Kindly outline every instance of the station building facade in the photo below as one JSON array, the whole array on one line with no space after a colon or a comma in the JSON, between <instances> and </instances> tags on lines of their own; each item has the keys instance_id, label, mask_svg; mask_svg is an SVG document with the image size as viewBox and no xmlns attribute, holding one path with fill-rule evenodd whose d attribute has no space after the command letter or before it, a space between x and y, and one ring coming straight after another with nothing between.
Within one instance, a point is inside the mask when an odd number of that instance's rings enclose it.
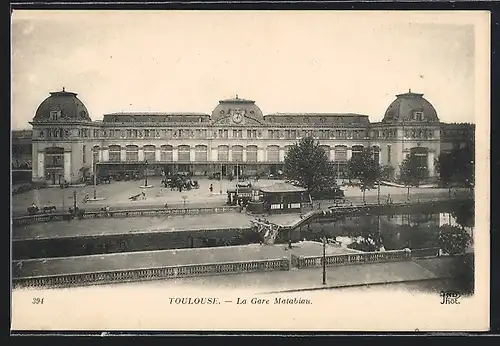
<instances>
[{"instance_id":1,"label":"station building facade","mask_svg":"<svg viewBox=\"0 0 500 346\"><path fill-rule=\"evenodd\" d=\"M237 174L249 176L275 174L282 168L287 150L303 137L312 136L319 141L331 161L336 164L338 177L342 177L348 160L366 148L371 148L380 164L393 166L396 170L406 155L415 152L422 158L422 164L428 168L431 178L436 175L435 162L442 148L442 132L448 125L440 122L436 110L421 94L412 92L397 95L386 111L382 121L371 123L367 115L351 113L286 113L264 114L254 101L237 97L231 99L221 100L211 113L159 113L145 112L104 114L102 121L92 121L88 110L75 93L64 90L52 93L39 106L32 121L31 148L32 181L54 184L64 181L75 183L81 180L84 175L103 170L111 174L146 170L149 174L188 172L197 175L220 173L224 176ZM449 141L457 139L450 135Z\"/></svg>"}]
</instances>

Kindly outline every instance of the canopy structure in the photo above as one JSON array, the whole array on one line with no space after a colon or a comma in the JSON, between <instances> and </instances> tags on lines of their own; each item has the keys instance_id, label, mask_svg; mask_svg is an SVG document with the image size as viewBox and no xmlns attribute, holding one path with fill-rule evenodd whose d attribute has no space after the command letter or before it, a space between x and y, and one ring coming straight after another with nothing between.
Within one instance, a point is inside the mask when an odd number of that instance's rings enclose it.
<instances>
[{"instance_id":1,"label":"canopy structure","mask_svg":"<svg viewBox=\"0 0 500 346\"><path fill-rule=\"evenodd\" d=\"M262 200L264 204L264 210L269 212L278 211L294 211L292 212L300 211L302 204L310 202L309 194L305 188L299 187L286 183L280 183L276 183L270 186L259 188L262 195Z\"/></svg>"}]
</instances>

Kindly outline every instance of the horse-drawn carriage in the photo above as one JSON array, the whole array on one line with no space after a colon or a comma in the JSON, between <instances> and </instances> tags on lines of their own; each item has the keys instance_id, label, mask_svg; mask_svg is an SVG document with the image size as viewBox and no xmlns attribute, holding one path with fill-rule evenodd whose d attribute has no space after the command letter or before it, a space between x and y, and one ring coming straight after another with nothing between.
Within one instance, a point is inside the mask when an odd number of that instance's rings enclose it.
<instances>
[{"instance_id":1,"label":"horse-drawn carriage","mask_svg":"<svg viewBox=\"0 0 500 346\"><path fill-rule=\"evenodd\" d=\"M185 190L198 189L199 185L198 181L194 180L191 180L188 176L182 175L171 175L173 176L168 176L161 182L166 188L170 188L172 190Z\"/></svg>"},{"instance_id":2,"label":"horse-drawn carriage","mask_svg":"<svg viewBox=\"0 0 500 346\"><path fill-rule=\"evenodd\" d=\"M56 206L46 206L42 208L37 207L39 206L33 205L27 208L27 210L28 214L33 215L41 213L51 213L56 211Z\"/></svg>"}]
</instances>

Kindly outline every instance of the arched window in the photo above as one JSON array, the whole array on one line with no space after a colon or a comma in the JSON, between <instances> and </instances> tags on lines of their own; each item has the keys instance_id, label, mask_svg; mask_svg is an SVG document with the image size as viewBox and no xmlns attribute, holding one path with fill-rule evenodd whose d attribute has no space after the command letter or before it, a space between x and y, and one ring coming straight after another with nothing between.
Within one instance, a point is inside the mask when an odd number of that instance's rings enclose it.
<instances>
[{"instance_id":1,"label":"arched window","mask_svg":"<svg viewBox=\"0 0 500 346\"><path fill-rule=\"evenodd\" d=\"M197 145L195 148L195 161L202 162L204 162L208 160L207 150L207 146L203 145Z\"/></svg>"},{"instance_id":2,"label":"arched window","mask_svg":"<svg viewBox=\"0 0 500 346\"><path fill-rule=\"evenodd\" d=\"M117 145L113 145L109 146L109 161L114 162L119 162L121 159L121 147Z\"/></svg>"},{"instance_id":3,"label":"arched window","mask_svg":"<svg viewBox=\"0 0 500 346\"><path fill-rule=\"evenodd\" d=\"M380 148L377 146L373 146L372 148L373 158L376 164L380 162Z\"/></svg>"},{"instance_id":4,"label":"arched window","mask_svg":"<svg viewBox=\"0 0 500 346\"><path fill-rule=\"evenodd\" d=\"M144 153L144 160L150 162L155 162L156 160L156 147L153 145L147 145L143 147Z\"/></svg>"},{"instance_id":5,"label":"arched window","mask_svg":"<svg viewBox=\"0 0 500 346\"><path fill-rule=\"evenodd\" d=\"M178 161L181 162L189 162L190 160L190 146L184 145L182 145L178 147Z\"/></svg>"},{"instance_id":6,"label":"arched window","mask_svg":"<svg viewBox=\"0 0 500 346\"><path fill-rule=\"evenodd\" d=\"M321 145L320 148L324 150L325 153L328 160L330 159L330 146L326 145Z\"/></svg>"},{"instance_id":7,"label":"arched window","mask_svg":"<svg viewBox=\"0 0 500 346\"><path fill-rule=\"evenodd\" d=\"M228 146L224 146L222 145L218 147L218 161L228 161L229 151L229 150Z\"/></svg>"},{"instance_id":8,"label":"arched window","mask_svg":"<svg viewBox=\"0 0 500 346\"><path fill-rule=\"evenodd\" d=\"M51 148L47 148L45 151L45 167L50 169L51 168L57 169L62 168L64 168L64 148L52 147Z\"/></svg>"},{"instance_id":9,"label":"arched window","mask_svg":"<svg viewBox=\"0 0 500 346\"><path fill-rule=\"evenodd\" d=\"M236 161L241 162L243 161L243 147L241 146L233 146L232 149L232 161Z\"/></svg>"},{"instance_id":10,"label":"arched window","mask_svg":"<svg viewBox=\"0 0 500 346\"><path fill-rule=\"evenodd\" d=\"M353 145L351 149L352 156L351 157L353 158L357 156L362 154L364 147L361 145Z\"/></svg>"},{"instance_id":11,"label":"arched window","mask_svg":"<svg viewBox=\"0 0 500 346\"><path fill-rule=\"evenodd\" d=\"M428 148L424 147L414 147L410 149L410 155L415 159L417 163L417 167L420 169L425 170L428 168L428 160L427 162L428 154Z\"/></svg>"},{"instance_id":12,"label":"arched window","mask_svg":"<svg viewBox=\"0 0 500 346\"><path fill-rule=\"evenodd\" d=\"M279 160L279 146L271 145L272 146L268 146L266 152L267 150L267 161L272 162L278 162Z\"/></svg>"},{"instance_id":13,"label":"arched window","mask_svg":"<svg viewBox=\"0 0 500 346\"><path fill-rule=\"evenodd\" d=\"M286 145L284 148L285 156L289 153L290 149L294 146L290 145Z\"/></svg>"},{"instance_id":14,"label":"arched window","mask_svg":"<svg viewBox=\"0 0 500 346\"><path fill-rule=\"evenodd\" d=\"M347 161L347 147L345 146L335 146L334 153L335 151L335 161L343 162Z\"/></svg>"},{"instance_id":15,"label":"arched window","mask_svg":"<svg viewBox=\"0 0 500 346\"><path fill-rule=\"evenodd\" d=\"M253 146L247 146L247 150L246 161L249 162L257 162L257 146Z\"/></svg>"},{"instance_id":16,"label":"arched window","mask_svg":"<svg viewBox=\"0 0 500 346\"><path fill-rule=\"evenodd\" d=\"M163 145L162 144L160 154L161 152L161 161L164 162L172 162L173 160L173 147L170 145Z\"/></svg>"},{"instance_id":17,"label":"arched window","mask_svg":"<svg viewBox=\"0 0 500 346\"><path fill-rule=\"evenodd\" d=\"M92 148L92 157L93 163L96 163L100 161L99 152L100 148L97 145Z\"/></svg>"},{"instance_id":18,"label":"arched window","mask_svg":"<svg viewBox=\"0 0 500 346\"><path fill-rule=\"evenodd\" d=\"M129 162L137 162L138 160L138 146L136 145L130 145L126 146L126 161Z\"/></svg>"}]
</instances>

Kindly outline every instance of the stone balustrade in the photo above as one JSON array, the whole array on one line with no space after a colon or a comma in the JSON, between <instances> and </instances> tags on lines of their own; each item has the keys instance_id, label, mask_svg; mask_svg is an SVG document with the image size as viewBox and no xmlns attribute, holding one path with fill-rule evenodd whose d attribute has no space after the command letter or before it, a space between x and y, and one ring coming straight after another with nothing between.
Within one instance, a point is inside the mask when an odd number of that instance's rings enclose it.
<instances>
[{"instance_id":1,"label":"stone balustrade","mask_svg":"<svg viewBox=\"0 0 500 346\"><path fill-rule=\"evenodd\" d=\"M113 218L136 217L146 217L162 215L194 215L216 213L239 212L239 206L220 206L218 207L181 208L151 208L147 209L117 210L111 211L107 213L104 211L88 211L83 214L83 219L102 218ZM38 223L54 221L60 221L69 219L72 216L68 213L49 213L45 214L39 214L12 218L13 226L20 226L34 223Z\"/></svg>"},{"instance_id":2,"label":"stone balustrade","mask_svg":"<svg viewBox=\"0 0 500 346\"><path fill-rule=\"evenodd\" d=\"M369 252L349 254L333 255L329 255L325 257L327 266L348 265L366 263L409 260L411 259L411 252L408 248L407 250L398 250L375 252ZM323 264L323 256L298 256L292 255L292 263L296 264L297 268L308 268L321 267Z\"/></svg>"},{"instance_id":3,"label":"stone balustrade","mask_svg":"<svg viewBox=\"0 0 500 346\"><path fill-rule=\"evenodd\" d=\"M237 262L213 263L196 264L137 269L126 270L104 271L88 273L63 274L46 276L13 278L13 288L59 287L68 287L99 284L110 284L118 282L128 282L189 277L198 276L231 274L282 270L286 271L290 269L290 262L288 257L277 259L273 259Z\"/></svg>"}]
</instances>

